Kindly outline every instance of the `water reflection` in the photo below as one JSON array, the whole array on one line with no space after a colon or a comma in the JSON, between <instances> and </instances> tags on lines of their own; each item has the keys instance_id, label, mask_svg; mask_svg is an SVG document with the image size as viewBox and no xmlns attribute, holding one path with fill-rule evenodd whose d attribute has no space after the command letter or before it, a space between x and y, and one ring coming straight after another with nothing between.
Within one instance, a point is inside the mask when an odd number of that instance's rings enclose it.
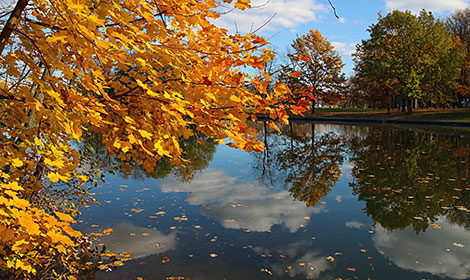
<instances>
[{"instance_id":1,"label":"water reflection","mask_svg":"<svg viewBox=\"0 0 470 280\"><path fill-rule=\"evenodd\" d=\"M282 134L273 131L262 122L252 124L266 144L266 150L259 154L249 154L216 145L212 140L199 137L205 144L193 137L182 142L186 158L192 161L186 168L173 167L167 159L160 161L157 168L150 170L130 160L108 159L100 153L102 148L96 143L91 144L102 168L115 168L125 180L112 178L109 185L129 184L118 193L111 187L103 189L103 200L112 202L101 210L90 209L88 219L90 223L97 217L103 218L115 232L102 241L115 251L130 251L137 260L102 278L117 279L142 277L150 279L164 279L168 276L184 276L193 279L327 279L395 279L400 278L409 279L468 278L465 273L470 273L470 185L470 138L462 134L455 134L440 130L397 127L324 125L308 123L294 123L282 128ZM162 264L163 257L167 257L172 261ZM164 216L154 214L162 211L167 212ZM188 217L184 222L176 218Z\"/></svg>"},{"instance_id":2,"label":"water reflection","mask_svg":"<svg viewBox=\"0 0 470 280\"><path fill-rule=\"evenodd\" d=\"M301 202L293 203L289 198L289 192L281 189L273 189L257 186L246 182L241 183L237 177L226 175L223 171L208 169L192 180L191 184L186 184L178 181L172 177L165 179L160 185L161 190L166 193L179 192L183 192L188 193L186 200L190 205L204 205L203 214L216 220L226 228L237 229L242 229L260 232L265 232L270 230L273 225L282 225L287 228L292 232L297 231L301 226L305 226L309 222L304 217L324 212L327 210L325 205L307 208Z\"/></svg>"},{"instance_id":3,"label":"water reflection","mask_svg":"<svg viewBox=\"0 0 470 280\"><path fill-rule=\"evenodd\" d=\"M411 129L387 129L376 127L370 127L355 137L349 138L349 147L353 169L354 181L349 184L359 199L366 202L366 213L371 216L373 220L388 230L401 229L411 226L417 232L425 231L441 215L453 213L454 220L461 215L460 219L468 220L468 211L457 210L456 206L468 206L469 185L467 180L469 168L469 142L459 137L422 132Z\"/></svg>"},{"instance_id":4,"label":"water reflection","mask_svg":"<svg viewBox=\"0 0 470 280\"><path fill-rule=\"evenodd\" d=\"M277 135L272 131L268 130L263 122L261 134L264 135L266 150L259 155L255 155L254 168L262 182L271 182L275 181L280 182L289 188L289 191L294 199L303 201L309 206L314 206L328 194L338 181L341 174L340 166L344 160L344 151L345 145L342 137L335 133L324 133L316 136L314 123L305 123L300 125L292 122L288 127L283 127L282 135ZM273 173L279 176L273 179ZM260 130L260 124L256 127Z\"/></svg>"},{"instance_id":5,"label":"water reflection","mask_svg":"<svg viewBox=\"0 0 470 280\"><path fill-rule=\"evenodd\" d=\"M154 228L150 228L137 226L129 222L123 222L116 225L112 226L113 230L112 234L106 236L100 237L100 241L105 244L106 244L107 248L113 252L127 252L131 254L133 259L143 258L144 257L155 254L160 254L170 250L174 250L176 247L176 233L174 232L167 234L162 233Z\"/></svg>"},{"instance_id":6,"label":"water reflection","mask_svg":"<svg viewBox=\"0 0 470 280\"><path fill-rule=\"evenodd\" d=\"M467 240L470 236L468 230L448 222L444 217L438 217L437 222L443 226L441 230L428 231L422 234L418 238L412 229L400 230L391 232L380 226L377 227L375 236L373 238L374 244L378 251L399 267L419 272L425 272L446 277L457 279L468 279L470 276L470 247L459 247L458 244L465 244Z\"/></svg>"},{"instance_id":7,"label":"water reflection","mask_svg":"<svg viewBox=\"0 0 470 280\"><path fill-rule=\"evenodd\" d=\"M129 155L129 158L110 157L102 143L101 136L95 133L90 133L86 135L81 148L82 152L95 160L97 167L108 171L117 172L125 179L131 178L135 179L154 178L154 179L165 178L171 174L183 182L189 182L199 172L205 169L212 160L216 149L217 143L203 135L199 133L186 139L181 138L179 144L183 151L183 159L188 162L183 166L177 166L171 163L170 159L165 157L157 161L153 168L148 167L145 163L134 159Z\"/></svg>"}]
</instances>

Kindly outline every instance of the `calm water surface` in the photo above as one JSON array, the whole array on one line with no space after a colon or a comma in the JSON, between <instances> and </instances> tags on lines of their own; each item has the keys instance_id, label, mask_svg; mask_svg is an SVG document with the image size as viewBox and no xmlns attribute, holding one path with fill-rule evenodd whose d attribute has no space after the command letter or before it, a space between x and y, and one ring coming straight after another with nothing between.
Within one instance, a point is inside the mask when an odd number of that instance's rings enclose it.
<instances>
[{"instance_id":1,"label":"calm water surface","mask_svg":"<svg viewBox=\"0 0 470 280\"><path fill-rule=\"evenodd\" d=\"M174 167L162 160L156 170L145 171L134 164L100 158L102 168L117 168L120 172L106 175L106 183L95 191L102 205L84 209L78 228L86 232L95 232L111 227L115 231L101 240L113 252L131 252L133 260L113 272L99 274L98 279L165 279L178 276L183 279L466 279L470 277L470 132L463 130L400 127L362 126L298 123L283 128L283 135L275 133L259 122L254 124L267 147L263 153L252 154L211 143L201 147L195 139L188 139L183 144L187 157L193 161L186 170Z\"/></svg>"}]
</instances>

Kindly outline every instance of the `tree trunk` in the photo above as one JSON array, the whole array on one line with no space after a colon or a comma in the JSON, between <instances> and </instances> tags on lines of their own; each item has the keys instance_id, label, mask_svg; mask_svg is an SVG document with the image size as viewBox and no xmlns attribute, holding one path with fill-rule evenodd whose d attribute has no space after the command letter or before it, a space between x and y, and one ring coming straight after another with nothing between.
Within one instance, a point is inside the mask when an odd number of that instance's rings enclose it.
<instances>
[{"instance_id":1,"label":"tree trunk","mask_svg":"<svg viewBox=\"0 0 470 280\"><path fill-rule=\"evenodd\" d=\"M412 111L413 105L412 107L413 102L411 101L414 101L409 98L407 98L407 113L412 113Z\"/></svg>"},{"instance_id":2,"label":"tree trunk","mask_svg":"<svg viewBox=\"0 0 470 280\"><path fill-rule=\"evenodd\" d=\"M316 100L312 100L311 111L312 114L315 113L315 108Z\"/></svg>"}]
</instances>

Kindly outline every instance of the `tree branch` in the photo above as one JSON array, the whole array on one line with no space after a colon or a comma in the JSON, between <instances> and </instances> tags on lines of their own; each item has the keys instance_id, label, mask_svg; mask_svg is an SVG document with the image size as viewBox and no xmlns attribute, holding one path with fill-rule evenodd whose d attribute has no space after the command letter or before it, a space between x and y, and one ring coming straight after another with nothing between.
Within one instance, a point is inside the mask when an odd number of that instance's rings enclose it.
<instances>
[{"instance_id":1,"label":"tree branch","mask_svg":"<svg viewBox=\"0 0 470 280\"><path fill-rule=\"evenodd\" d=\"M15 26L18 24L21 14L27 5L29 0L18 0L18 1L7 22L2 30L1 34L0 35L0 54L2 54L5 46L10 37L11 34Z\"/></svg>"}]
</instances>

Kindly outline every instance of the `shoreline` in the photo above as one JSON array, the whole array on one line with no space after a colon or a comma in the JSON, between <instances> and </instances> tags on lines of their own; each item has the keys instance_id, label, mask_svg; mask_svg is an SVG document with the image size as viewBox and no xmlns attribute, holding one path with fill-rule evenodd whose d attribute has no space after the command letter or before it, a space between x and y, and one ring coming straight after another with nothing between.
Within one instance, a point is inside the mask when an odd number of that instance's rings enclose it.
<instances>
[{"instance_id":1,"label":"shoreline","mask_svg":"<svg viewBox=\"0 0 470 280\"><path fill-rule=\"evenodd\" d=\"M363 123L380 124L393 124L416 125L421 125L461 127L470 127L470 121L462 121L440 120L425 120L403 119L362 118L340 117L333 116L329 117L315 116L303 116L290 115L288 120L299 121L312 121L316 122L337 123L358 123L365 124ZM257 115L257 119L269 119L269 117L265 115Z\"/></svg>"}]
</instances>

